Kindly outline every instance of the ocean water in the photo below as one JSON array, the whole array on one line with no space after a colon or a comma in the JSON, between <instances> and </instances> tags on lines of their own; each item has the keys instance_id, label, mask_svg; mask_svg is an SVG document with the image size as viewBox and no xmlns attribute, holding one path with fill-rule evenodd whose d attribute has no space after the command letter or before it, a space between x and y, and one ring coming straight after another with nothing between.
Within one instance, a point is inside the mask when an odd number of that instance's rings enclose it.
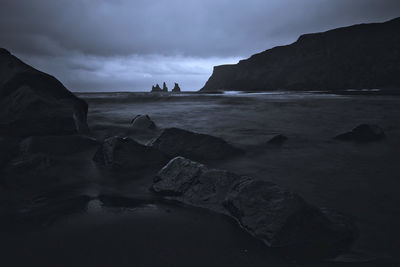
<instances>
[{"instance_id":1,"label":"ocean water","mask_svg":"<svg viewBox=\"0 0 400 267\"><path fill-rule=\"evenodd\" d=\"M280 92L266 93L246 93L230 92L223 94L203 94L185 93L179 94L113 93L78 94L89 103L88 121L93 132L101 139L111 135L129 135L129 125L132 118L139 114L148 114L160 128L177 127L197 132L218 136L237 146L244 148L247 152L245 156L224 162L216 162L214 167L222 168L261 179L269 180L294 190L314 205L331 207L343 212L355 220L360 230L360 237L354 246L353 250L369 257L390 258L399 260L400 244L400 193L400 97L385 95L339 95L307 92L303 93ZM367 144L356 144L337 141L332 139L337 134L348 131L362 123L371 123L380 125L385 131L387 137L383 141ZM289 139L285 144L279 147L267 145L267 141L276 134L285 134Z\"/></svg>"}]
</instances>

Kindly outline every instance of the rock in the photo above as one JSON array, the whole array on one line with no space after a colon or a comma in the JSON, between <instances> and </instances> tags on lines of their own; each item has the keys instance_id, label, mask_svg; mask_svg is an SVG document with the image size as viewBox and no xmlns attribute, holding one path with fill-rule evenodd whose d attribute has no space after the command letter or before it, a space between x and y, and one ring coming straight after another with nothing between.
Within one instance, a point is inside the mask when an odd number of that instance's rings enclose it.
<instances>
[{"instance_id":1,"label":"rock","mask_svg":"<svg viewBox=\"0 0 400 267\"><path fill-rule=\"evenodd\" d=\"M24 156L11 162L10 166L9 167L9 171L12 173L23 173L28 172L32 174L36 172L40 172L44 171L48 169L53 165L54 165L54 161L50 158L47 156L43 154L34 154L30 155Z\"/></svg>"},{"instance_id":2,"label":"rock","mask_svg":"<svg viewBox=\"0 0 400 267\"><path fill-rule=\"evenodd\" d=\"M277 135L272 138L268 141L268 144L281 145L285 142L286 142L288 138L285 136L281 134L280 134L278 135Z\"/></svg>"},{"instance_id":3,"label":"rock","mask_svg":"<svg viewBox=\"0 0 400 267\"><path fill-rule=\"evenodd\" d=\"M162 91L164 92L168 92L168 89L165 82L163 83L163 87Z\"/></svg>"},{"instance_id":4,"label":"rock","mask_svg":"<svg viewBox=\"0 0 400 267\"><path fill-rule=\"evenodd\" d=\"M351 141L364 143L377 141L381 140L385 138L385 134L382 128L381 129L378 125L368 124L361 124L353 129L351 132L349 132L337 135L334 139L345 141Z\"/></svg>"},{"instance_id":5,"label":"rock","mask_svg":"<svg viewBox=\"0 0 400 267\"><path fill-rule=\"evenodd\" d=\"M157 193L161 194L168 199L179 201L185 204L209 209L213 211L234 217L247 231L270 247L288 248L304 252L308 249L315 252L317 248L325 253L335 251L339 248L343 249L352 242L355 237L355 226L349 219L339 213L320 209L309 204L300 196L273 183L257 180L221 170L211 169L202 164L180 157L175 157L166 166L162 168L154 179L152 190Z\"/></svg>"},{"instance_id":6,"label":"rock","mask_svg":"<svg viewBox=\"0 0 400 267\"><path fill-rule=\"evenodd\" d=\"M182 91L181 90L178 83L175 83L174 88L173 87L172 92L178 93Z\"/></svg>"},{"instance_id":7,"label":"rock","mask_svg":"<svg viewBox=\"0 0 400 267\"><path fill-rule=\"evenodd\" d=\"M32 67L27 65L11 54L3 48L0 57L0 134L14 136L53 135L86 134L88 130L86 119L88 106L85 101L77 97L65 88L62 83L52 76L37 70Z\"/></svg>"},{"instance_id":8,"label":"rock","mask_svg":"<svg viewBox=\"0 0 400 267\"><path fill-rule=\"evenodd\" d=\"M51 155L66 155L81 152L93 148L97 147L101 144L96 140L87 136L77 135L71 135L67 136L37 136L29 137L23 140L20 145L20 148L23 153L28 154L39 153Z\"/></svg>"},{"instance_id":9,"label":"rock","mask_svg":"<svg viewBox=\"0 0 400 267\"><path fill-rule=\"evenodd\" d=\"M243 151L227 143L227 142L220 138L204 134L196 133L177 128L168 128L163 130L161 134L153 141L151 142L151 146L160 150L171 157L182 156L192 159L201 160L217 160L226 159L243 153Z\"/></svg>"},{"instance_id":10,"label":"rock","mask_svg":"<svg viewBox=\"0 0 400 267\"><path fill-rule=\"evenodd\" d=\"M136 141L130 138L114 137L106 139L96 152L93 159L98 164L115 169L121 169L138 170L136 171L144 170L148 168L160 168L168 162L168 157L158 150L154 148L137 143Z\"/></svg>"},{"instance_id":11,"label":"rock","mask_svg":"<svg viewBox=\"0 0 400 267\"><path fill-rule=\"evenodd\" d=\"M13 157L18 155L19 154L18 143L19 145L19 140L15 138L9 137L0 137L0 169L6 165ZM1 54L1 49L0 52Z\"/></svg>"},{"instance_id":12,"label":"rock","mask_svg":"<svg viewBox=\"0 0 400 267\"><path fill-rule=\"evenodd\" d=\"M400 77L399 73L400 65L399 49L400 37L400 17L383 23L362 24L336 29L321 33L308 34L300 36L298 40L292 44L273 48L254 55L245 60L241 60L238 64L215 66L213 73L201 91L216 91L221 90L254 91L293 90L331 90L329 91L352 89L383 89L387 88L400 89Z\"/></svg>"},{"instance_id":13,"label":"rock","mask_svg":"<svg viewBox=\"0 0 400 267\"><path fill-rule=\"evenodd\" d=\"M151 119L148 115L137 115L131 122L131 128L137 130L153 130L157 129L157 127L156 125Z\"/></svg>"},{"instance_id":14,"label":"rock","mask_svg":"<svg viewBox=\"0 0 400 267\"><path fill-rule=\"evenodd\" d=\"M266 181L252 180L242 186L228 195L224 203L224 205L229 211L240 223L243 227L253 235L266 243L270 247L304 248L308 248L312 251L321 246L325 246L329 250L338 246L344 248L345 243L351 243L354 236L354 224L348 225L348 218L336 216L334 221L331 219L319 209L305 202L300 196L277 185Z\"/></svg>"},{"instance_id":15,"label":"rock","mask_svg":"<svg viewBox=\"0 0 400 267\"><path fill-rule=\"evenodd\" d=\"M152 88L151 92L162 92L162 90L159 85L160 84L156 84L156 86L152 86Z\"/></svg>"}]
</instances>

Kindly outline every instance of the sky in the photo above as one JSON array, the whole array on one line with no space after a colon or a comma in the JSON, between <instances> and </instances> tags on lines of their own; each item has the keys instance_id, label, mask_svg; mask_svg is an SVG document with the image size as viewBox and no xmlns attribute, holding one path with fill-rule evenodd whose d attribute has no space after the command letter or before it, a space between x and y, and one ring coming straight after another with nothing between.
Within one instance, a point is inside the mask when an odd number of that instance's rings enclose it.
<instances>
[{"instance_id":1,"label":"sky","mask_svg":"<svg viewBox=\"0 0 400 267\"><path fill-rule=\"evenodd\" d=\"M27 63L58 78L71 91L87 92L100 91L149 91L153 84L166 82L171 90L174 82L178 82L182 90L199 90L210 76L215 65L233 64L254 54L279 45L289 44L295 41L301 34L324 31L331 29L360 23L381 22L400 16L400 0L195 0L34 0L0 0L0 45Z\"/></svg>"}]
</instances>

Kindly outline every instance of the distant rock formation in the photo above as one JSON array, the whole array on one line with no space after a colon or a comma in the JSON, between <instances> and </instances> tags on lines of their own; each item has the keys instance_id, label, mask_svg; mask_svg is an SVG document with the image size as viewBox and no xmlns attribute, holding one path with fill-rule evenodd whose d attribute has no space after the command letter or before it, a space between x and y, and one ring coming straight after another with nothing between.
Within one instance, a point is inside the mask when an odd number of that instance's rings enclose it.
<instances>
[{"instance_id":1,"label":"distant rock formation","mask_svg":"<svg viewBox=\"0 0 400 267\"><path fill-rule=\"evenodd\" d=\"M174 88L173 87L172 92L179 93L177 92L181 92L181 90L178 83L175 83Z\"/></svg>"},{"instance_id":2,"label":"distant rock formation","mask_svg":"<svg viewBox=\"0 0 400 267\"><path fill-rule=\"evenodd\" d=\"M213 211L231 216L237 220L243 228L270 247L289 248L299 255L310 251L315 258L316 253L326 254L335 253L338 249L345 250L357 236L357 229L351 220L337 212L325 209L320 209L309 204L300 196L271 182L259 180L244 176L240 176L223 170L211 169L204 165L181 157L176 157L160 170L153 181L152 190L170 200L180 201L185 204L209 209Z\"/></svg>"},{"instance_id":3,"label":"distant rock formation","mask_svg":"<svg viewBox=\"0 0 400 267\"><path fill-rule=\"evenodd\" d=\"M80 133L83 134L88 133L87 118L88 105L85 101L77 97L67 89L57 79L50 75L39 71L24 63L5 49L1 48L0 51L0 135L21 136L48 135L64 135Z\"/></svg>"},{"instance_id":4,"label":"distant rock formation","mask_svg":"<svg viewBox=\"0 0 400 267\"><path fill-rule=\"evenodd\" d=\"M231 145L224 140L220 138L209 135L191 132L189 131L177 128L166 128L162 132L150 145L155 148L160 150L170 157L183 156L191 159L200 160L220 160L229 158L243 153L243 151Z\"/></svg>"},{"instance_id":5,"label":"distant rock formation","mask_svg":"<svg viewBox=\"0 0 400 267\"><path fill-rule=\"evenodd\" d=\"M151 92L162 92L162 90L159 85L160 84L156 84L156 86L153 85L152 88Z\"/></svg>"},{"instance_id":6,"label":"distant rock formation","mask_svg":"<svg viewBox=\"0 0 400 267\"><path fill-rule=\"evenodd\" d=\"M162 91L164 92L168 92L168 87L167 87L165 82L163 82L163 87Z\"/></svg>"},{"instance_id":7,"label":"distant rock formation","mask_svg":"<svg viewBox=\"0 0 400 267\"><path fill-rule=\"evenodd\" d=\"M254 55L234 65L215 66L213 73L201 91L235 90L240 91L300 90L328 90L400 88L400 18L395 19L384 23L363 24L331 30L326 32L302 35L296 42L290 45L276 47Z\"/></svg>"}]
</instances>

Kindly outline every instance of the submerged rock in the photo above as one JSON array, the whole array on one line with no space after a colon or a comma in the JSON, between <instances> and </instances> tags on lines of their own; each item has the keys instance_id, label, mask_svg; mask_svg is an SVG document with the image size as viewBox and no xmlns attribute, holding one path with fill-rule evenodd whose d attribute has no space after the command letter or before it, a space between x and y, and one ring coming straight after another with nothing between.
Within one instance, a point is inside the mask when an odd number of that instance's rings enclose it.
<instances>
[{"instance_id":1,"label":"submerged rock","mask_svg":"<svg viewBox=\"0 0 400 267\"><path fill-rule=\"evenodd\" d=\"M39 71L24 63L4 49L2 49L0 55L0 134L14 136L53 135L84 134L88 132L88 128L86 119L88 106L85 101L77 97L67 89L54 77Z\"/></svg>"},{"instance_id":2,"label":"submerged rock","mask_svg":"<svg viewBox=\"0 0 400 267\"><path fill-rule=\"evenodd\" d=\"M277 135L272 138L267 142L268 144L281 145L289 139L284 135L280 134L278 135Z\"/></svg>"},{"instance_id":3,"label":"submerged rock","mask_svg":"<svg viewBox=\"0 0 400 267\"><path fill-rule=\"evenodd\" d=\"M339 214L320 209L309 204L300 196L273 183L254 179L221 170L209 169L205 165L180 157L176 157L163 167L154 179L152 190L169 199L177 200L188 205L205 208L234 217L247 231L270 247L305 249L324 251L335 251L339 248L343 249L352 242L355 236L355 226L346 217Z\"/></svg>"},{"instance_id":4,"label":"submerged rock","mask_svg":"<svg viewBox=\"0 0 400 267\"><path fill-rule=\"evenodd\" d=\"M225 159L243 153L243 151L231 145L224 140L220 138L204 134L200 134L177 128L168 128L163 130L161 134L155 140L151 142L151 146L160 150L171 157L182 156L192 159L203 160L214 160Z\"/></svg>"},{"instance_id":5,"label":"submerged rock","mask_svg":"<svg viewBox=\"0 0 400 267\"><path fill-rule=\"evenodd\" d=\"M151 119L148 115L138 115L134 117L131 122L131 128L137 130L153 130L157 129L157 127L156 125Z\"/></svg>"},{"instance_id":6,"label":"submerged rock","mask_svg":"<svg viewBox=\"0 0 400 267\"><path fill-rule=\"evenodd\" d=\"M334 139L346 141L365 142L363 143L377 141L381 140L385 138L385 134L382 128L381 129L378 125L368 124L361 124L353 129L352 131L338 135L334 138Z\"/></svg>"},{"instance_id":7,"label":"submerged rock","mask_svg":"<svg viewBox=\"0 0 400 267\"><path fill-rule=\"evenodd\" d=\"M144 170L148 168L159 168L168 162L168 158L163 153L156 149L151 147L140 144L131 138L113 137L106 139L96 152L93 159L98 164L116 169Z\"/></svg>"},{"instance_id":8,"label":"submerged rock","mask_svg":"<svg viewBox=\"0 0 400 267\"><path fill-rule=\"evenodd\" d=\"M35 153L39 153L55 155L66 155L75 153L82 152L91 148L94 148L100 145L100 142L92 138L86 136L78 135L68 135L66 136L37 136L29 137L23 140L20 144L20 148L22 152L30 154Z\"/></svg>"}]
</instances>

